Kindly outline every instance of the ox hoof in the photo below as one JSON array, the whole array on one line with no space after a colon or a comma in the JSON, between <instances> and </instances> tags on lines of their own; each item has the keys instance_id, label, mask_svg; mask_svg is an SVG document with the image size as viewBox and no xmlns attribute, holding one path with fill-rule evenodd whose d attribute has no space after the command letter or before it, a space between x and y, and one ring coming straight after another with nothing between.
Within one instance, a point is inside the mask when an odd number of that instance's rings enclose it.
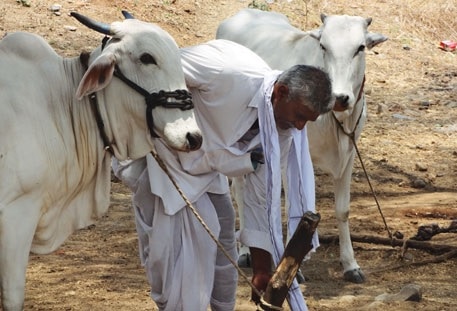
<instances>
[{"instance_id":1,"label":"ox hoof","mask_svg":"<svg viewBox=\"0 0 457 311\"><path fill-rule=\"evenodd\" d=\"M365 275L364 274L360 268L356 268L358 269L355 269L344 272L344 280L347 281L354 283L364 283L366 279Z\"/></svg>"},{"instance_id":2,"label":"ox hoof","mask_svg":"<svg viewBox=\"0 0 457 311\"><path fill-rule=\"evenodd\" d=\"M245 253L245 254L240 255L238 259L238 266L241 268L250 268L251 266L251 257L249 253Z\"/></svg>"}]
</instances>

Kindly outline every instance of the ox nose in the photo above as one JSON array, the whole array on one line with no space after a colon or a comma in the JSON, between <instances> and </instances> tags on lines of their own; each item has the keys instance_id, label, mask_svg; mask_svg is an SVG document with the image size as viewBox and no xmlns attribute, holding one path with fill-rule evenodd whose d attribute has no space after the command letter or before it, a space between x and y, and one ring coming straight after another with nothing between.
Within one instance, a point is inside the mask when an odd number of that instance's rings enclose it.
<instances>
[{"instance_id":1,"label":"ox nose","mask_svg":"<svg viewBox=\"0 0 457 311\"><path fill-rule=\"evenodd\" d=\"M202 138L201 134L190 133L189 131L186 136L189 146L189 150L192 151L197 150L201 147L203 139Z\"/></svg>"},{"instance_id":2,"label":"ox nose","mask_svg":"<svg viewBox=\"0 0 457 311\"><path fill-rule=\"evenodd\" d=\"M335 100L335 104L333 110L336 111L344 111L348 108L349 104L349 96L347 95L337 95Z\"/></svg>"}]
</instances>

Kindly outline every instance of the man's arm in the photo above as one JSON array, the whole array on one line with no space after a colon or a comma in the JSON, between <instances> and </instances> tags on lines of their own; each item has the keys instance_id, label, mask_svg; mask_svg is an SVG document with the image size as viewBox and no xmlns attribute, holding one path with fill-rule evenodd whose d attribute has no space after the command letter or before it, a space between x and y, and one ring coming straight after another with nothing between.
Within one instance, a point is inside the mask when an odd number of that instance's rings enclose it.
<instances>
[{"instance_id":1,"label":"man's arm","mask_svg":"<svg viewBox=\"0 0 457 311\"><path fill-rule=\"evenodd\" d=\"M114 175L117 177L134 192L136 191L137 187L138 180L140 176L144 171L147 167L146 159L145 157L135 160L131 160L119 161L113 157L111 166L113 170Z\"/></svg>"},{"instance_id":2,"label":"man's arm","mask_svg":"<svg viewBox=\"0 0 457 311\"><path fill-rule=\"evenodd\" d=\"M198 157L194 152L186 153L179 153L179 158L184 170L191 174L196 175L203 174L212 171L216 171L230 177L240 176L254 171L254 165L252 161L251 153L247 153L235 154L226 149L220 149L204 152L198 152ZM258 156L256 158L258 161Z\"/></svg>"}]
</instances>

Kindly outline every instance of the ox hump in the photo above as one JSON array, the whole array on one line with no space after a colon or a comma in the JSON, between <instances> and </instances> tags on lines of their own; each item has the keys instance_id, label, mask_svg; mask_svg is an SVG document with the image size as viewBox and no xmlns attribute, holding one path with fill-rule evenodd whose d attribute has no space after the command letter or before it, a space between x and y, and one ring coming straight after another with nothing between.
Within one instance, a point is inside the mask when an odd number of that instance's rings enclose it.
<instances>
[{"instance_id":1,"label":"ox hump","mask_svg":"<svg viewBox=\"0 0 457 311\"><path fill-rule=\"evenodd\" d=\"M11 55L17 57L34 61L39 61L45 58L52 57L59 57L58 55L46 41L41 37L35 34L23 32L15 32L6 35L0 42L0 51Z\"/></svg>"}]
</instances>

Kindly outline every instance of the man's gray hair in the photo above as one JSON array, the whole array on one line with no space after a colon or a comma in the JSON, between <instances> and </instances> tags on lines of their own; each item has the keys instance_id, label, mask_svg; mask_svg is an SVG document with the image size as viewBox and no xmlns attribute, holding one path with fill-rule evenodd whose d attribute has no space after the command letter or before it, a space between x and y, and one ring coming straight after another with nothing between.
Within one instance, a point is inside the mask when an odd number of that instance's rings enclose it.
<instances>
[{"instance_id":1,"label":"man's gray hair","mask_svg":"<svg viewBox=\"0 0 457 311\"><path fill-rule=\"evenodd\" d=\"M298 99L303 101L307 104L309 108L318 113L322 114L332 110L334 104L331 81L327 73L316 67L305 65L295 65L281 73L277 81L289 87L289 99L293 100Z\"/></svg>"}]
</instances>

